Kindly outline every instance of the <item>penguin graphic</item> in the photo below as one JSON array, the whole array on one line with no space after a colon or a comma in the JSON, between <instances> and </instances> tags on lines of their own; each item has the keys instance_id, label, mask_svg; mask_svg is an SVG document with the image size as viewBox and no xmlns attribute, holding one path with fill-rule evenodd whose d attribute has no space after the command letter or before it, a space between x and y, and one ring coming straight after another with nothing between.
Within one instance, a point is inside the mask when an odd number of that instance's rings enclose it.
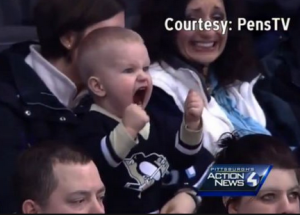
<instances>
[{"instance_id":1,"label":"penguin graphic","mask_svg":"<svg viewBox=\"0 0 300 215\"><path fill-rule=\"evenodd\" d=\"M133 182L127 182L124 187L130 189L137 191L141 193L153 185L156 181L160 181L165 175L168 171L169 167L169 164L166 158L162 155L154 153L147 155L147 156L143 153L136 153L130 158L126 158L123 162L130 176L133 180Z\"/></svg>"}]
</instances>

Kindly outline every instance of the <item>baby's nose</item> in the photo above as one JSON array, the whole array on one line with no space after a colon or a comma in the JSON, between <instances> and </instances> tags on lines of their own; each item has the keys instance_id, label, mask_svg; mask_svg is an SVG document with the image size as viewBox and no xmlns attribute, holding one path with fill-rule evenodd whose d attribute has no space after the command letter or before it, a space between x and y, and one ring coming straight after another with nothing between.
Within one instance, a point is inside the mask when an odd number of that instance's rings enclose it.
<instances>
[{"instance_id":1,"label":"baby's nose","mask_svg":"<svg viewBox=\"0 0 300 215\"><path fill-rule=\"evenodd\" d=\"M142 72L140 73L139 73L138 77L138 81L147 81L149 78L149 74L145 73L146 72Z\"/></svg>"}]
</instances>

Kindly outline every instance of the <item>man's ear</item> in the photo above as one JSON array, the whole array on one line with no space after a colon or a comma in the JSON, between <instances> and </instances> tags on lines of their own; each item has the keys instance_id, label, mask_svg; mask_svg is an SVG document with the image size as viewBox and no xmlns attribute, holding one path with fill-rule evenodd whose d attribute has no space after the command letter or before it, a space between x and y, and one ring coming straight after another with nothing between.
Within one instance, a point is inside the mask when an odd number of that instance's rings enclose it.
<instances>
[{"instance_id":1,"label":"man's ear","mask_svg":"<svg viewBox=\"0 0 300 215\"><path fill-rule=\"evenodd\" d=\"M78 37L78 33L71 31L68 32L64 34L64 35L60 37L60 41L63 46L68 50L72 50L76 45L76 44Z\"/></svg>"},{"instance_id":2,"label":"man's ear","mask_svg":"<svg viewBox=\"0 0 300 215\"><path fill-rule=\"evenodd\" d=\"M106 96L106 91L99 77L98 77L93 76L88 79L88 88L96 95L100 97L102 97Z\"/></svg>"},{"instance_id":3,"label":"man's ear","mask_svg":"<svg viewBox=\"0 0 300 215\"><path fill-rule=\"evenodd\" d=\"M237 211L237 205L235 201L231 201L231 198L229 197L223 197L223 203L224 207L227 209L228 214L235 214L239 213Z\"/></svg>"},{"instance_id":4,"label":"man's ear","mask_svg":"<svg viewBox=\"0 0 300 215\"><path fill-rule=\"evenodd\" d=\"M39 205L32 200L27 200L23 202L22 206L22 210L23 214L37 214L41 212L41 209Z\"/></svg>"}]
</instances>

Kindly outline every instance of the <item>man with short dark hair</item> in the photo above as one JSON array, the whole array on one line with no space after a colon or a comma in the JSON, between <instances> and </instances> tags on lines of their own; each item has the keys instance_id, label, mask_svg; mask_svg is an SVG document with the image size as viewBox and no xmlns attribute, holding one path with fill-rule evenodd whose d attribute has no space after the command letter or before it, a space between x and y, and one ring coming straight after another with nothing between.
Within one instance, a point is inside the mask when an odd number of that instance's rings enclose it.
<instances>
[{"instance_id":1,"label":"man with short dark hair","mask_svg":"<svg viewBox=\"0 0 300 215\"><path fill-rule=\"evenodd\" d=\"M96 166L89 156L79 149L69 145L52 142L47 143L42 143L25 151L20 157L17 163L17 169L15 177L15 188L16 194L19 198L21 209L24 214L32 213L104 213L103 199L105 194L105 189L100 177Z\"/></svg>"}]
</instances>

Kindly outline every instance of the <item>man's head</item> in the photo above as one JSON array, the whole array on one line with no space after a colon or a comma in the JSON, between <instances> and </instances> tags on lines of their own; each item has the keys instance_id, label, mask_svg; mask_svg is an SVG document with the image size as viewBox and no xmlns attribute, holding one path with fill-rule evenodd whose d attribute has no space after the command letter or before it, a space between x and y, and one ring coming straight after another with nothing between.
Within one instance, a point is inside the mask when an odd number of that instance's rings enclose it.
<instances>
[{"instance_id":1,"label":"man's head","mask_svg":"<svg viewBox=\"0 0 300 215\"><path fill-rule=\"evenodd\" d=\"M82 78L87 84L89 89L94 96L96 103L106 109L113 114L121 118L125 110L130 104L135 103L145 108L150 98L152 91L152 82L148 70L150 63L148 52L141 37L135 32L128 29L117 27L108 27L93 31L84 39L79 48L79 68Z\"/></svg>"},{"instance_id":2,"label":"man's head","mask_svg":"<svg viewBox=\"0 0 300 215\"><path fill-rule=\"evenodd\" d=\"M15 178L16 194L18 195L22 208L22 213L104 213L103 201L105 190L104 186L100 178L97 168L89 156L80 150L72 146L54 143L42 143L24 152L18 160Z\"/></svg>"}]
</instances>

